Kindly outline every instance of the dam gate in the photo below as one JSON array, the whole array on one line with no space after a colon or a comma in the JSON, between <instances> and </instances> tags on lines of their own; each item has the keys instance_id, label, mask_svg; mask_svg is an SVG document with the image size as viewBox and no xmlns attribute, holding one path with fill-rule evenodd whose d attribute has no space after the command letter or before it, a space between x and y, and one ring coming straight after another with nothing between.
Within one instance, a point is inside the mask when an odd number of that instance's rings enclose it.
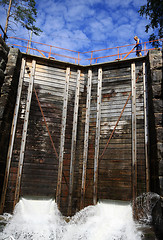
<instances>
[{"instance_id":1,"label":"dam gate","mask_svg":"<svg viewBox=\"0 0 163 240\"><path fill-rule=\"evenodd\" d=\"M144 57L85 66L46 59L35 56L23 54L16 102L7 159L7 163L2 194L1 207L11 212L20 197L55 198L61 212L65 215L71 215L88 205L96 204L99 199L108 199L129 201L144 192L149 191L148 152L148 140L146 94L146 69Z\"/></svg>"}]
</instances>

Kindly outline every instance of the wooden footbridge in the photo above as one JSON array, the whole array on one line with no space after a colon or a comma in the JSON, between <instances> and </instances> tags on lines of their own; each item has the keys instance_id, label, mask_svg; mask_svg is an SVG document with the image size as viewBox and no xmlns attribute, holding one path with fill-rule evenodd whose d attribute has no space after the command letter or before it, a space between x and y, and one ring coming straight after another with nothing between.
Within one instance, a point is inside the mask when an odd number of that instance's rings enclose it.
<instances>
[{"instance_id":1,"label":"wooden footbridge","mask_svg":"<svg viewBox=\"0 0 163 240\"><path fill-rule=\"evenodd\" d=\"M146 70L145 57L137 58L85 66L23 54L14 115L8 152L7 163L1 201L1 210L12 211L20 197L50 197L55 198L62 213L70 215L82 208L91 204L96 204L99 199L105 199L130 200L140 194L149 190L149 182L147 144L146 78Z\"/></svg>"}]
</instances>

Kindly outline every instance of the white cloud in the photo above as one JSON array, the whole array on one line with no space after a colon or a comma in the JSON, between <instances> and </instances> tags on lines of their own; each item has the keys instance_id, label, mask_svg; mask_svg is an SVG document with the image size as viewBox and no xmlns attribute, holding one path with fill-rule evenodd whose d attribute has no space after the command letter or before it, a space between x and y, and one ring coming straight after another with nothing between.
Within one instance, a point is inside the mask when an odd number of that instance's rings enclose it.
<instances>
[{"instance_id":1,"label":"white cloud","mask_svg":"<svg viewBox=\"0 0 163 240\"><path fill-rule=\"evenodd\" d=\"M148 21L145 19L141 19L143 20L139 21L136 27L136 31L139 35L141 39L142 38L143 41L147 41L148 37L152 32L151 28L147 34L145 31L145 25L147 25Z\"/></svg>"},{"instance_id":2,"label":"white cloud","mask_svg":"<svg viewBox=\"0 0 163 240\"><path fill-rule=\"evenodd\" d=\"M123 1L121 0L80 0L75 1L73 0L42 0L37 2L37 9L38 15L36 25L41 28L43 32L39 37L33 35L33 40L61 47L79 51L85 51L109 47L114 47L126 44L135 43L133 37L137 35L147 41L149 35L145 33L145 26L148 21L144 18L140 17L138 11L140 6L144 4L147 0L136 0L138 1L128 0ZM19 26L15 35L20 37L29 38L30 32L27 31ZM6 16L2 8L0 6L0 15L2 12L3 19L0 23L4 25Z\"/></svg>"},{"instance_id":3,"label":"white cloud","mask_svg":"<svg viewBox=\"0 0 163 240\"><path fill-rule=\"evenodd\" d=\"M1 17L0 22L1 26L5 27L6 17L5 19L6 13L5 15L4 9L0 8L0 15Z\"/></svg>"},{"instance_id":4,"label":"white cloud","mask_svg":"<svg viewBox=\"0 0 163 240\"><path fill-rule=\"evenodd\" d=\"M91 7L87 6L88 5L80 4L82 5L72 6L72 7L68 9L67 14L65 17L67 17L68 22L69 21L73 21L80 20L82 21L85 18L87 18L91 16L93 16L94 12L93 8L92 10Z\"/></svg>"},{"instance_id":5,"label":"white cloud","mask_svg":"<svg viewBox=\"0 0 163 240\"><path fill-rule=\"evenodd\" d=\"M112 35L113 36L118 40L116 41L121 41L121 39L123 39L122 42L121 46L122 44L123 46L123 42L128 42L131 37L134 37L134 30L130 24L125 24L121 25L113 30Z\"/></svg>"},{"instance_id":6,"label":"white cloud","mask_svg":"<svg viewBox=\"0 0 163 240\"><path fill-rule=\"evenodd\" d=\"M139 6L146 5L147 1L148 0L135 0L137 1L133 0L132 3L134 7L139 9L141 7Z\"/></svg>"},{"instance_id":7,"label":"white cloud","mask_svg":"<svg viewBox=\"0 0 163 240\"><path fill-rule=\"evenodd\" d=\"M109 0L104 0L107 6L112 9L123 8L130 6L128 5L133 1L131 0L124 0L126 1L118 0L111 1Z\"/></svg>"}]
</instances>

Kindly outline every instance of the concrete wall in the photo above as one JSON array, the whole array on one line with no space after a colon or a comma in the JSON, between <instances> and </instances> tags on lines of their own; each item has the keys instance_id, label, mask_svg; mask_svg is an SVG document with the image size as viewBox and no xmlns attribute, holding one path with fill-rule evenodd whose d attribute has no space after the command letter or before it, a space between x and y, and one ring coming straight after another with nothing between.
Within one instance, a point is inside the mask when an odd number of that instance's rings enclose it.
<instances>
[{"instance_id":1,"label":"concrete wall","mask_svg":"<svg viewBox=\"0 0 163 240\"><path fill-rule=\"evenodd\" d=\"M0 39L0 91L2 86L2 85L4 81L5 76L4 72L6 68L6 65L8 60L8 56L9 48L5 43L2 38L1 36Z\"/></svg>"},{"instance_id":2,"label":"concrete wall","mask_svg":"<svg viewBox=\"0 0 163 240\"><path fill-rule=\"evenodd\" d=\"M10 134L11 126L15 104L15 101L17 93L17 87L18 83L19 75L21 60L21 55L19 50L12 48L10 50L0 37L0 80L1 86L0 107L0 194L3 186L3 182L6 164L7 154Z\"/></svg>"},{"instance_id":3,"label":"concrete wall","mask_svg":"<svg viewBox=\"0 0 163 240\"><path fill-rule=\"evenodd\" d=\"M163 196L163 92L162 79L163 75L162 56L162 51L160 50L152 50L154 51L150 51L147 57L147 70L148 76L147 74L148 82L148 100L149 106L148 105L149 134L149 147L150 167L150 173L151 179L150 183L151 191L157 192L158 193Z\"/></svg>"}]
</instances>

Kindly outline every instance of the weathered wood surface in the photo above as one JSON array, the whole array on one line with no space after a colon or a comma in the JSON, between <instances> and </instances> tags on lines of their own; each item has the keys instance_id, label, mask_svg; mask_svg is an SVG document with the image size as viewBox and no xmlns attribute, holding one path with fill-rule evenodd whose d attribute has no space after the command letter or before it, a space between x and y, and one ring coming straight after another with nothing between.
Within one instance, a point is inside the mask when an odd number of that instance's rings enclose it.
<instances>
[{"instance_id":1,"label":"weathered wood surface","mask_svg":"<svg viewBox=\"0 0 163 240\"><path fill-rule=\"evenodd\" d=\"M89 124L90 114L91 96L92 78L92 71L90 68L88 71L87 94L86 105L86 110L85 127L84 139L83 156L83 166L82 177L81 194L80 208L81 210L84 206L85 195L86 181L86 176L87 164L88 150L89 132Z\"/></svg>"},{"instance_id":2,"label":"weathered wood surface","mask_svg":"<svg viewBox=\"0 0 163 240\"><path fill-rule=\"evenodd\" d=\"M98 182L98 176L99 158L99 150L100 134L100 130L101 112L101 101L102 83L102 68L99 68L98 71L98 78L97 95L97 108L96 127L95 145L94 163L94 184L93 201L94 205L97 204L97 200Z\"/></svg>"},{"instance_id":3,"label":"weathered wood surface","mask_svg":"<svg viewBox=\"0 0 163 240\"><path fill-rule=\"evenodd\" d=\"M131 76L132 94L132 194L134 201L137 196L137 169L138 171L137 164L137 133L136 128L137 130L136 121L137 110L136 107L136 78L135 67L135 63L132 63L131 66Z\"/></svg>"},{"instance_id":4,"label":"weathered wood surface","mask_svg":"<svg viewBox=\"0 0 163 240\"><path fill-rule=\"evenodd\" d=\"M132 197L132 106L132 98L130 98L111 140L107 148L102 157L100 157L113 130L119 116L131 91L131 63L128 61L120 63L108 64L100 66L102 73L101 92L97 94L99 74L98 73L99 66L93 66L89 72L87 68L59 63L53 63L49 60L41 63L40 58L36 65L34 85L52 137L58 155L62 153L62 167L61 171L64 175L60 174L60 191L59 196L60 208L63 214L67 214L68 206L68 199L70 199L69 205L72 214L79 210L81 201L83 207L93 203L93 194L96 195L94 202L99 199L111 199L130 200ZM33 93L32 98L30 111L26 145L22 172L20 196L47 196L55 198L58 180L58 173L59 161L52 147L51 142L40 111L35 95ZM146 188L145 143L144 100L143 78L141 74L136 84L136 129L137 169L138 173L137 178L137 194L144 192ZM23 84L15 138L13 149L8 187L6 195L6 205L10 210L13 204L21 142L23 124L25 115L26 101L29 79L29 75L26 70ZM63 120L62 122L65 94L64 95L65 84L66 68L70 68L69 85L67 91L67 99L65 116L66 120L63 131ZM135 77L142 68L142 62L135 62ZM76 91L79 72L80 70L80 90ZM61 143L64 133L64 150L61 152ZM27 58L27 63L30 69L32 65L32 60ZM98 178L94 181L94 163ZM100 109L96 107L100 100L101 93L101 99ZM91 80L91 86L87 86L88 80ZM96 191L93 189L96 183ZM69 190L69 181L71 187Z\"/></svg>"},{"instance_id":5,"label":"weathered wood surface","mask_svg":"<svg viewBox=\"0 0 163 240\"><path fill-rule=\"evenodd\" d=\"M67 214L70 215L71 215L72 207L72 198L74 183L74 168L75 162L76 150L77 132L78 119L79 101L80 94L81 76L81 72L82 71L78 70L76 84L75 100L74 105L73 123L72 137L71 146L71 154L70 169L69 186L69 192L68 205L68 209Z\"/></svg>"},{"instance_id":6,"label":"weathered wood surface","mask_svg":"<svg viewBox=\"0 0 163 240\"><path fill-rule=\"evenodd\" d=\"M63 168L63 159L64 153L65 135L66 126L67 116L68 98L69 83L70 75L70 69L69 66L66 70L65 84L63 100L63 104L62 119L61 130L60 147L59 159L58 174L57 184L56 197L56 201L59 208L60 206L60 200L61 190L62 182L62 178L63 172L62 174Z\"/></svg>"},{"instance_id":7,"label":"weathered wood surface","mask_svg":"<svg viewBox=\"0 0 163 240\"><path fill-rule=\"evenodd\" d=\"M127 200L132 198L132 138L131 111L131 99L130 99L125 109L121 119L117 127L108 147L99 164L99 168L98 199L103 198ZM101 154L112 131L120 114L122 109L131 90L131 66L127 66L126 68L118 69L103 69L102 94L101 114L100 147L100 154ZM144 142L143 138L144 134L144 114L142 77L141 75L136 85L137 91L136 101L137 111L137 148L138 168L138 172L142 172L138 176L138 194L145 190L145 180L143 172L145 171L144 158ZM85 201L85 206L93 203L91 197L93 194L93 163L95 150L94 148L95 144L96 118L96 105L97 99L96 95L97 89L97 73L93 75L92 82L92 96L90 110L91 108L90 118L88 162L87 169L86 198L90 199ZM83 105L82 121L84 125L85 115L85 105ZM136 67L136 78L139 71L142 67L141 65ZM83 157L81 153L80 159L81 163ZM82 135L79 137L82 142Z\"/></svg>"},{"instance_id":8,"label":"weathered wood surface","mask_svg":"<svg viewBox=\"0 0 163 240\"><path fill-rule=\"evenodd\" d=\"M14 205L15 206L19 199L20 192L20 188L22 173L24 158L25 149L27 133L29 118L30 110L32 95L33 87L34 83L35 71L36 62L34 59L32 62L32 68L30 72L30 77L29 81L28 92L26 102L25 114L24 118L24 122L22 132L22 136L20 150L19 161L17 175L16 186L15 190Z\"/></svg>"},{"instance_id":9,"label":"weathered wood surface","mask_svg":"<svg viewBox=\"0 0 163 240\"><path fill-rule=\"evenodd\" d=\"M6 169L4 178L2 194L1 199L0 209L2 213L3 211L5 202L6 194L8 183L10 171L11 160L13 149L13 148L15 137L16 128L17 124L18 114L20 101L22 90L23 81L24 77L25 67L25 60L23 57L22 61L20 74L19 79L17 95L14 112L12 124L11 130L10 139L8 150L6 165Z\"/></svg>"}]
</instances>

